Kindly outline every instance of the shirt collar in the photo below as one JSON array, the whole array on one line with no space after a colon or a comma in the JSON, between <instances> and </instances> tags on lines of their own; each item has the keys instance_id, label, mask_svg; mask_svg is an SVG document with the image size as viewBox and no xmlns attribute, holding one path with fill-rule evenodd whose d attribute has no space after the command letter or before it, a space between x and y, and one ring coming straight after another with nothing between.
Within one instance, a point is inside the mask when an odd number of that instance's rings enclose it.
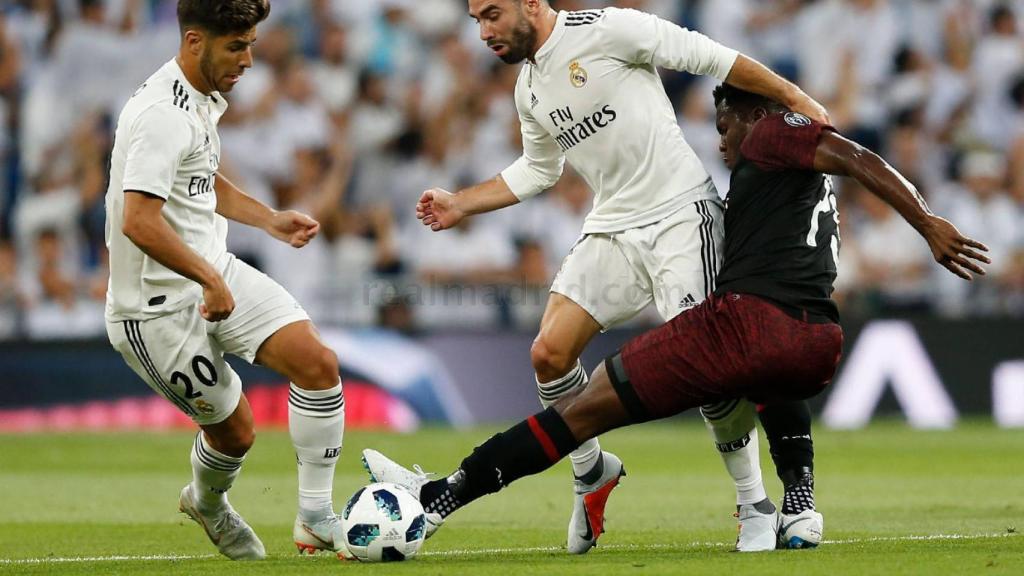
<instances>
[{"instance_id":1,"label":"shirt collar","mask_svg":"<svg viewBox=\"0 0 1024 576\"><path fill-rule=\"evenodd\" d=\"M547 56L554 48L564 33L565 29L566 11L558 11L555 25L550 35L536 53L534 59L538 66L542 65L544 60Z\"/></svg>"},{"instance_id":2,"label":"shirt collar","mask_svg":"<svg viewBox=\"0 0 1024 576\"><path fill-rule=\"evenodd\" d=\"M211 102L218 103L224 102L224 99L219 92L214 91L209 95L202 93L193 86L186 77L175 56L166 65L175 79L179 80L181 84L188 93L197 103L206 104Z\"/></svg>"}]
</instances>

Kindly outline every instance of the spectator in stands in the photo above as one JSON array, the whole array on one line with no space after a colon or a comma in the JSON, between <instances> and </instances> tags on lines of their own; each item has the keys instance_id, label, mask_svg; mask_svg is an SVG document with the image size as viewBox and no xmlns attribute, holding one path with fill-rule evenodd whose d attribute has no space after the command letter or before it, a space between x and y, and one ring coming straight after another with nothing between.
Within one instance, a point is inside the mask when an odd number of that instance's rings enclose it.
<instances>
[{"instance_id":1,"label":"spectator in stands","mask_svg":"<svg viewBox=\"0 0 1024 576\"><path fill-rule=\"evenodd\" d=\"M993 296L987 293L996 289L1000 278L1006 272L1011 260L1011 255L1020 238L1021 211L1019 206L1005 191L1007 164L1004 155L988 150L978 150L966 154L960 162L959 178L937 202L936 208L956 220L965 234L981 234L985 237L992 261L986 277L967 290L959 289L937 277L936 284L941 290L941 304L946 312L952 314L962 314L971 312L990 313L994 311ZM984 299L970 296L980 290L985 290L988 297Z\"/></svg>"},{"instance_id":2,"label":"spectator in stands","mask_svg":"<svg viewBox=\"0 0 1024 576\"><path fill-rule=\"evenodd\" d=\"M429 247L403 228L413 218L408 204L424 185L486 180L521 154L519 128L511 94L518 70L496 65L458 0L297 0L278 4L257 45L258 63L229 97L230 108L221 123L225 173L245 174L245 188L263 201L322 206L321 261L333 280L311 302L335 323L372 324L378 321L376 306L361 306L360 283L384 281L390 287L423 278L480 278L440 255L451 247ZM611 4L640 7L717 36L727 35L781 70L790 70L811 93L827 101L836 127L885 151L939 210L953 210L966 229L994 245L992 278L966 286L914 277L913 262L892 264L914 279L891 294L888 272L860 264L886 260L899 233L855 192L840 195L844 218L870 221L844 237L839 291L850 298L845 307L880 301L896 308L935 306L950 314L1024 312L1020 294L1021 212L1024 204L1024 0L558 0L558 10L592 9ZM105 271L101 221L96 217L110 135L111 114L178 41L174 0L0 0L0 228L11 215L0 253L17 254L6 266L38 286L39 256L59 254L66 279L73 279L81 300ZM487 280L529 285L547 278L575 240L576 221L590 202L590 191L569 173L537 206L479 221L459 239L493 245L489 269L502 271ZM714 128L702 87L677 76L664 81L689 139L724 194L729 180L718 172ZM425 300L404 293L388 323L429 328L452 322L445 311L424 313ZM514 311L515 298L503 297L457 317L465 326L529 320L529 312ZM240 228L231 231L231 248L268 267L295 264ZM38 237L44 229L58 234L59 250ZM335 147L344 140L350 159L339 164ZM0 296L0 307L17 305L10 289ZM345 185L328 183L346 162Z\"/></svg>"},{"instance_id":3,"label":"spectator in stands","mask_svg":"<svg viewBox=\"0 0 1024 576\"><path fill-rule=\"evenodd\" d=\"M973 117L973 127L976 135L991 147L1002 150L1008 148L1010 135L1006 129L1005 122L1012 112L1009 96L1013 81L1024 69L1024 40L1019 33L1017 17L1009 5L1000 3L991 9L989 19L990 32L979 40L975 53L972 68L977 93Z\"/></svg>"},{"instance_id":4,"label":"spectator in stands","mask_svg":"<svg viewBox=\"0 0 1024 576\"><path fill-rule=\"evenodd\" d=\"M928 306L927 287L932 260L930 251L919 242L914 242L917 235L913 228L907 225L891 207L852 181L844 181L842 193L853 197L865 219L853 229L853 240L857 247L856 251L859 289L867 292L877 312L889 313L925 310Z\"/></svg>"},{"instance_id":5,"label":"spectator in stands","mask_svg":"<svg viewBox=\"0 0 1024 576\"><path fill-rule=\"evenodd\" d=\"M31 278L23 287L27 303L25 326L28 337L37 339L91 337L102 335L104 331L102 298L106 293L97 293L90 284L89 278L78 273L63 254L64 248L58 231L54 229L44 229L36 236L34 247L36 267Z\"/></svg>"},{"instance_id":6,"label":"spectator in stands","mask_svg":"<svg viewBox=\"0 0 1024 576\"><path fill-rule=\"evenodd\" d=\"M24 306L17 280L17 259L13 245L8 240L0 239L0 339L10 339L19 335L21 331L21 312Z\"/></svg>"},{"instance_id":7,"label":"spectator in stands","mask_svg":"<svg viewBox=\"0 0 1024 576\"><path fill-rule=\"evenodd\" d=\"M332 116L342 115L355 99L358 79L358 71L349 56L349 33L347 27L335 22L329 22L322 24L319 42L319 58L310 64L312 78L320 99L327 107Z\"/></svg>"}]
</instances>

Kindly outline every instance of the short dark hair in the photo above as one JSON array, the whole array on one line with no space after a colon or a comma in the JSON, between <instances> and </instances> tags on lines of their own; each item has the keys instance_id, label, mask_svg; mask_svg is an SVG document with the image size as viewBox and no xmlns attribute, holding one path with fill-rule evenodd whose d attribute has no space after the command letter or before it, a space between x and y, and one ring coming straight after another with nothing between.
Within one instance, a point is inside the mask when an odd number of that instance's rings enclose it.
<instances>
[{"instance_id":1,"label":"short dark hair","mask_svg":"<svg viewBox=\"0 0 1024 576\"><path fill-rule=\"evenodd\" d=\"M733 109L738 111L749 112L759 107L766 109L769 112L782 112L788 110L786 107L776 101L766 97L746 91L731 85L723 83L717 86L713 92L714 101L716 108L723 102Z\"/></svg>"},{"instance_id":2,"label":"short dark hair","mask_svg":"<svg viewBox=\"0 0 1024 576\"><path fill-rule=\"evenodd\" d=\"M177 12L179 24L182 34L189 28L198 28L215 36L245 32L253 28L270 14L270 5L268 0L178 0Z\"/></svg>"},{"instance_id":3,"label":"short dark hair","mask_svg":"<svg viewBox=\"0 0 1024 576\"><path fill-rule=\"evenodd\" d=\"M1002 2L992 7L989 13L989 25L994 28L996 26L1004 19L1012 19L1016 17L1013 10L1007 2Z\"/></svg>"}]
</instances>

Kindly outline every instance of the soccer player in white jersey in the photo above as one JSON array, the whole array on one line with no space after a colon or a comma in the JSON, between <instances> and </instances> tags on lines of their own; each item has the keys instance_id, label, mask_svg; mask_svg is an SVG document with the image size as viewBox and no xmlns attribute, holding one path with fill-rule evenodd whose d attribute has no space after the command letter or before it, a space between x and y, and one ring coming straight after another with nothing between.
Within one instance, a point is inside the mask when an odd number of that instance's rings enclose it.
<instances>
[{"instance_id":1,"label":"soccer player in white jersey","mask_svg":"<svg viewBox=\"0 0 1024 576\"><path fill-rule=\"evenodd\" d=\"M225 251L226 219L257 227L299 249L318 233L319 223L295 211L275 211L242 192L218 172L221 154L217 123L227 107L225 96L253 64L252 47L256 39L256 25L270 13L268 0L179 0L177 8L181 34L180 52L145 81L126 104L118 120L106 204L106 235L111 271L106 307L107 331L112 345L147 384L186 414L200 427L191 450L192 481L180 491L179 509L200 524L221 553L234 560L262 559L266 553L261 541L226 499L254 439L253 414L241 390L241 379L224 360L225 352L268 367L290 378L289 427L298 462L298 512L292 532L300 553L326 550L339 554L344 548L339 521L332 508L333 477L343 438L344 402L336 355L323 344L303 308L279 284Z\"/></svg>"},{"instance_id":2,"label":"soccer player in white jersey","mask_svg":"<svg viewBox=\"0 0 1024 576\"><path fill-rule=\"evenodd\" d=\"M594 207L585 220L581 238L564 261L556 278L531 353L540 399L545 406L586 386L588 377L577 358L594 335L637 314L652 300L665 321L700 302L712 291L720 253L724 209L708 174L683 137L657 72L659 67L712 76L744 90L764 95L816 120L827 121L826 110L799 89L755 61L698 34L643 12L611 8L576 12L555 12L545 0L469 0L469 15L479 22L481 39L507 64L525 61L515 88L515 102L520 117L524 154L494 179L454 193L439 189L425 190L417 205L417 216L435 231L453 227L466 216L511 206L550 187L558 180L567 159L595 193ZM707 421L736 487L740 526L737 549L745 551L775 549L779 517L762 484L753 408L746 400L709 407ZM603 529L603 513L608 495L618 482L622 462L601 448L595 438L572 453L576 497L568 531L568 551L582 554L594 546Z\"/></svg>"}]
</instances>

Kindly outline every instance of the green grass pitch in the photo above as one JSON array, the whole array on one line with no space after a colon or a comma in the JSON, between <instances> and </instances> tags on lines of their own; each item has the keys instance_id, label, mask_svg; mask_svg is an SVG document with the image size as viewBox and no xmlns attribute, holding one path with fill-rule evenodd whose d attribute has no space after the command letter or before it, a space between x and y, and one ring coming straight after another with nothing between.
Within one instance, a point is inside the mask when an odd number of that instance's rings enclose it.
<instances>
[{"instance_id":1,"label":"green grass pitch","mask_svg":"<svg viewBox=\"0 0 1024 576\"><path fill-rule=\"evenodd\" d=\"M322 574L343 571L347 574L674 574L838 575L855 574L1024 574L1024 473L1024 431L1006 431L978 422L966 422L953 431L915 432L898 423L882 423L858 432L817 431L817 503L825 517L826 543L816 550L742 554L728 552L735 536L732 488L703 427L693 420L640 426L606 435L603 445L623 457L629 474L609 501L607 529L599 547L584 557L570 557L560 550L572 501L568 463L480 501L453 516L412 562L376 565L337 561L333 556L298 557L290 538L295 502L294 461L286 431L262 431L230 498L263 538L270 556L262 563L237 564L216 556L200 528L176 512L177 492L189 479L190 434L88 434L0 436L0 574ZM349 432L335 482L336 508L367 479L358 460L361 448L374 447L406 464L419 463L426 469L446 474L495 428L458 431L432 428L410 435ZM763 463L770 494L777 500L781 490L766 455Z\"/></svg>"}]
</instances>

